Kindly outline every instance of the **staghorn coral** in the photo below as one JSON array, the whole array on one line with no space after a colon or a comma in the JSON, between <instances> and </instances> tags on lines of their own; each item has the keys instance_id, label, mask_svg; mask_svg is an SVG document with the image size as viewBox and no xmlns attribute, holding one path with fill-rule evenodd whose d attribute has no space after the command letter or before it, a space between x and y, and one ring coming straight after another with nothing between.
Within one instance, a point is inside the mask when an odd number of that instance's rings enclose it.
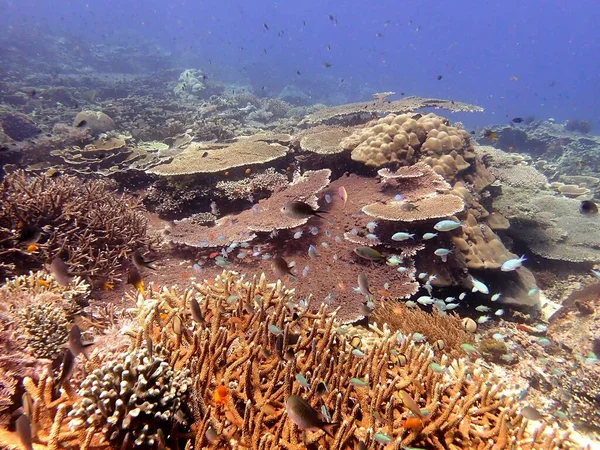
<instances>
[{"instance_id":1,"label":"staghorn coral","mask_svg":"<svg viewBox=\"0 0 600 450\"><path fill-rule=\"evenodd\" d=\"M359 439L374 449L374 432L385 433L400 446L412 446L441 449L473 448L492 442L500 449L514 444L518 438L523 449L569 447L568 437L556 428L545 425L533 435L529 434L512 396L499 379L464 360L451 360L445 355L437 355L428 344L419 344L386 331L360 354L352 351L350 337L336 331L339 323L323 304L314 312L310 296L306 308L295 306L293 293L280 283L268 284L264 275L247 281L231 272L225 272L212 282L199 284L181 293L165 289L150 298L137 298L138 321L145 326L136 336L136 345L141 346L144 339L165 342L171 353L170 364L176 368L190 367L193 381L193 406L196 422L192 427L194 446L198 448L212 445L205 432L211 427L223 442L235 441L251 449L269 448L275 445L294 450L302 446L338 449L355 445ZM321 431L308 434L303 445L299 431L278 406L290 394L301 395L314 405L323 404L332 421L341 423L331 438ZM420 406L428 410L428 420L423 429L415 431L402 427L401 422L410 415L397 393L404 389ZM198 300L207 325L194 322L185 314L193 298ZM230 391L223 405L214 405L213 392L220 384ZM318 401L316 391L319 381L327 383L328 391ZM406 365L394 363L393 355L402 353L406 358ZM439 357L442 372L432 370L429 364ZM285 360L279 357L288 348L293 349L293 358ZM305 388L299 384L298 373L308 380Z\"/></svg>"},{"instance_id":2,"label":"staghorn coral","mask_svg":"<svg viewBox=\"0 0 600 450\"><path fill-rule=\"evenodd\" d=\"M371 318L372 322L376 324L386 324L389 330L411 336L415 333L423 334L430 344L442 339L445 345L444 351L455 357L460 357L464 355L464 351L460 348L461 344L474 342L473 334L465 331L460 318L457 314L440 314L434 309L432 314L417 308L406 307L402 302L390 301L378 302ZM378 330L380 334L384 333Z\"/></svg>"},{"instance_id":3,"label":"staghorn coral","mask_svg":"<svg viewBox=\"0 0 600 450\"><path fill-rule=\"evenodd\" d=\"M390 102L374 101L370 101L347 104L322 109L310 114L305 118L305 122L312 124L334 121L343 121L354 116L367 115L373 116L391 113L399 114L417 110L423 108L430 108L445 109L451 111L464 111L475 112L484 111L480 107L459 102L437 99L412 96Z\"/></svg>"},{"instance_id":4,"label":"staghorn coral","mask_svg":"<svg viewBox=\"0 0 600 450\"><path fill-rule=\"evenodd\" d=\"M122 263L134 249L141 245L151 246L153 239L147 232L147 223L137 200L125 195L117 195L108 181L82 181L74 177L66 176L51 179L44 176L28 176L21 170L5 177L0 186L0 193L4 206L0 212L0 259L4 263L14 263L19 267L38 265L50 261L60 253L74 273L87 276L116 277ZM42 233L33 249L17 242L22 226L33 227Z\"/></svg>"},{"instance_id":5,"label":"staghorn coral","mask_svg":"<svg viewBox=\"0 0 600 450\"><path fill-rule=\"evenodd\" d=\"M213 448L241 447L255 450L278 447L286 449L315 448L342 449L355 446L360 439L370 448L377 448L374 433L385 433L397 447L419 447L456 450L484 447L533 449L578 448L558 424L550 425L543 423L533 432L528 428L526 419L518 413L520 406L501 379L463 359L452 360L426 344L419 344L384 327L379 336L366 340L361 352L353 351L350 340L332 312L322 305L317 308L310 296L305 307L296 305L293 292L278 282L271 285L263 275L249 280L227 271L216 278L180 291L165 288L149 291L145 297L138 295L131 311L136 314L138 324L127 331L132 340L132 348L115 360L93 370L77 392L68 380L55 401L52 395L53 380L48 371L42 372L38 383L27 377L23 385L34 401L34 411L30 420L37 430L36 442L43 448L78 448L82 450L115 448L106 438L109 432L123 438L120 448L154 448L165 444L170 448ZM158 418L151 421L141 408L138 412L133 402L144 403L133 396L125 398L135 387L142 395L153 396L153 389L143 389L143 385L175 383L171 375L143 380L138 373L152 373L161 366L166 374L177 374L187 386L180 403L176 398L177 387L161 398L173 408L157 408L165 417L162 437L155 429ZM300 395L317 408L322 404L331 421L340 423L331 437L321 431L307 433L304 439L280 405L290 394ZM406 429L401 423L412 414L403 404L400 390L405 391L428 415L421 429ZM174 414L185 399L192 412L190 428L175 426ZM204 321L195 322L188 313L192 300L198 301ZM217 386L224 386L228 392L223 401L216 403L214 393ZM147 347L148 339L160 343L149 358ZM322 380L327 386L327 392L317 396L317 386ZM0 439L12 442L13 434L2 429ZM395 361L399 353L406 357L406 365ZM130 371L118 365L123 360L130 361ZM125 418L126 431L114 426ZM294 356L283 359L280 355L291 350ZM145 407L154 406L156 396ZM115 384L118 379L125 381L120 387ZM301 384L299 374L308 381ZM431 365L435 360L441 369Z\"/></svg>"},{"instance_id":6,"label":"staghorn coral","mask_svg":"<svg viewBox=\"0 0 600 450\"><path fill-rule=\"evenodd\" d=\"M151 353L147 348L140 348L129 352L123 353L86 376L77 392L78 398L68 416L70 418L69 427L75 430L84 430L94 428L101 432L108 442L116 443L123 448L160 448L167 442L174 439L176 423L186 426L185 414L181 412L189 401L192 381L189 377L189 369L174 370L169 364L165 353L160 345L155 345Z\"/></svg>"}]
</instances>

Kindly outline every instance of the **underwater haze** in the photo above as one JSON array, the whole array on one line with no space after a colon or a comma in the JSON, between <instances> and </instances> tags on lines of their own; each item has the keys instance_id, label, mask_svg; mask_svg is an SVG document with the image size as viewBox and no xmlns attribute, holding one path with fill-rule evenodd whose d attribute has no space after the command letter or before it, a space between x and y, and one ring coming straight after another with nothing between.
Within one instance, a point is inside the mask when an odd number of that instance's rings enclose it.
<instances>
[{"instance_id":1,"label":"underwater haze","mask_svg":"<svg viewBox=\"0 0 600 450\"><path fill-rule=\"evenodd\" d=\"M600 30L600 1L500 0L177 1L161 0L0 0L0 449L127 450L356 450L413 449L600 450Z\"/></svg>"},{"instance_id":2,"label":"underwater haze","mask_svg":"<svg viewBox=\"0 0 600 450\"><path fill-rule=\"evenodd\" d=\"M48 37L69 39L64 51L82 55L79 62L87 64L85 48L93 44L124 47L145 46L156 55L156 65L94 67L101 72L143 72L169 67L201 68L208 75L232 82L247 83L269 95L277 94L284 86L293 84L306 91L317 102L337 104L368 99L373 92L394 91L400 94L458 99L485 107L485 113L465 118L470 125L494 121L502 123L515 116L532 116L562 121L573 117L598 123L600 87L599 69L600 37L595 18L600 15L600 4L592 0L581 0L576 3L542 0L524 2L517 0L495 1L359 1L176 1L64 1L1 0L0 21L4 45L27 40L27 58L35 57L52 64L53 54L43 52Z\"/></svg>"}]
</instances>

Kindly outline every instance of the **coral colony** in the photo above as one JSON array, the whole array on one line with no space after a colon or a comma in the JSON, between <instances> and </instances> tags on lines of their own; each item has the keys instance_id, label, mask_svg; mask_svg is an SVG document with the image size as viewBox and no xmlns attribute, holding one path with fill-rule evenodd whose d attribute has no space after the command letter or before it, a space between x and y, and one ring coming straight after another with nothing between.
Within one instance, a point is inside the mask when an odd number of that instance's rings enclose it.
<instances>
[{"instance_id":1,"label":"coral colony","mask_svg":"<svg viewBox=\"0 0 600 450\"><path fill-rule=\"evenodd\" d=\"M419 112L426 108L476 112L481 108L459 102L412 97L387 102L388 93L376 94L373 101L324 108L295 107L279 99L259 98L247 91L204 96L216 89L200 70L185 70L172 85L173 99L183 105L165 121L160 98L143 123L134 119L135 99L101 111L83 109L43 136L22 112L3 112L3 139L14 141L18 158L7 164L0 188L0 272L5 282L0 288L0 443L9 449L355 449L582 449L580 430L598 418L597 401L585 396L587 379L592 384L600 346L577 334L567 338L561 321L576 315L593 328L597 284L570 298L551 320L541 288L550 286L554 275L535 266L540 258L590 264L599 262L596 206L590 194L599 181L572 179L553 185L528 161L489 145L478 145L472 134L438 114ZM582 350L575 358L556 342L558 335ZM510 130L497 129L481 139L510 135ZM194 118L193 126L185 126L185 113Z\"/></svg>"}]
</instances>

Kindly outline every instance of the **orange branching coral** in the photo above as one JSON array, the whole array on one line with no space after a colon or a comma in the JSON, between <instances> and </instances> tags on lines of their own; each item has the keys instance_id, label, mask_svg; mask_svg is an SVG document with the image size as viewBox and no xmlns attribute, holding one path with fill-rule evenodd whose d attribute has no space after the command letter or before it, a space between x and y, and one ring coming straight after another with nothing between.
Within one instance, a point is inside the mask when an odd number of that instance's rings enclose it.
<instances>
[{"instance_id":1,"label":"orange branching coral","mask_svg":"<svg viewBox=\"0 0 600 450\"><path fill-rule=\"evenodd\" d=\"M214 282L198 284L182 292L166 289L138 299L136 309L140 326L134 337L133 355L146 352L147 341L160 342L166 351L168 365L176 371L190 370L194 422L187 433L181 431L164 436L167 447L192 445L196 448L224 448L234 442L249 449L271 448L276 445L286 449L313 448L341 449L355 446L361 439L370 448L376 448L376 440L385 435L397 445L445 449L475 448L492 442L502 449L520 433L523 449L553 448L558 445L569 448L568 437L549 425L534 435L527 435L523 427L523 417L518 415L500 380L463 360L450 360L447 356L437 355L429 345L416 343L402 335L385 333L367 345L353 347L332 312L323 304L315 311L310 297L306 306L296 306L292 292L279 283L269 284L264 275L247 281L232 272L223 272ZM331 437L321 431L307 434L303 442L300 431L283 410L283 401L292 394L301 396L332 421L340 424ZM427 413L422 428L404 428L403 423L412 416L403 399L405 394ZM127 429L132 430L131 443L143 433L143 415L128 413ZM108 418L97 413L90 429L97 431L106 426ZM198 302L200 309L191 316L192 302ZM100 437L93 435L90 444L95 445ZM321 382L328 388L323 393Z\"/></svg>"},{"instance_id":2,"label":"orange branching coral","mask_svg":"<svg viewBox=\"0 0 600 450\"><path fill-rule=\"evenodd\" d=\"M573 448L567 434L555 426L543 425L531 435L514 399L506 390L502 380L462 359L452 360L427 344L419 344L404 335L386 331L362 344L341 328L335 313L323 305L316 308L311 296L303 306L296 303L293 292L280 283L268 283L264 275L247 280L232 272L224 272L215 279L180 291L165 288L136 298L135 314L139 325L129 331L133 347L115 361L104 361L78 389L65 382L58 399L52 398L53 379L46 370L37 384L27 377L23 384L35 403L30 419L36 428L34 441L48 448L110 448L106 441L122 435L121 448L227 448L233 445L255 450L278 447L288 449L344 449L362 442L374 450L386 438L398 448L412 446L439 449L469 449L493 445L497 448L507 448L518 440L521 449ZM328 420L339 424L331 436L322 431L308 432L305 437L284 411L283 404L290 395L300 395ZM421 427L409 426L415 403L425 417ZM149 420L148 410L160 415L161 429ZM167 394L154 397L156 389Z\"/></svg>"}]
</instances>

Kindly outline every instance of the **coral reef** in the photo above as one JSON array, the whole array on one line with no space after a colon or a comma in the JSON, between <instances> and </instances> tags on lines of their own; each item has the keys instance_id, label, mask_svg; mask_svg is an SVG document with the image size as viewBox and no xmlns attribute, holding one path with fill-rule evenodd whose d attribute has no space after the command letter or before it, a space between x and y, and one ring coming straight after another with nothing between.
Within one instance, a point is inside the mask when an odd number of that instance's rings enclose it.
<instances>
[{"instance_id":1,"label":"coral reef","mask_svg":"<svg viewBox=\"0 0 600 450\"><path fill-rule=\"evenodd\" d=\"M38 176L29 177L21 170L5 177L0 186L0 192L4 206L0 212L0 258L4 265L16 264L20 271L46 263L58 256L64 258L73 273L90 277L116 278L122 264L136 247L151 245L153 240L148 233L146 220L137 201L129 196L116 194L111 184L103 181L82 181L74 177L64 176L53 178Z\"/></svg>"},{"instance_id":2,"label":"coral reef","mask_svg":"<svg viewBox=\"0 0 600 450\"><path fill-rule=\"evenodd\" d=\"M23 385L36 404L36 413L29 418L37 431L36 441L49 447L110 448L105 438L123 437L125 448L173 446L220 447L235 442L253 450L275 446L290 449L303 447L341 449L361 442L373 449L384 439L398 446L457 449L493 445L502 449L517 445L524 449L576 448L567 431L543 422L534 432L527 427L527 419L519 413L520 405L501 379L464 359L452 360L427 344L420 344L399 333L393 334L388 330L359 350L351 346L351 338L342 333L334 314L323 305L314 310L311 296L304 307L295 304L293 293L279 282L270 285L263 275L248 281L231 272L224 272L215 279L181 291L165 288L137 298L135 311L139 325L127 332L132 338L132 349L90 373L78 390L67 380L57 400L52 400L53 378L49 372L42 372L39 383L26 377ZM303 437L283 409L283 403L289 395L301 395L329 421L340 424L329 435L319 430ZM188 394L192 416L177 414ZM418 412L424 416L418 425L408 426L406 421ZM69 423L76 427L88 418L87 427L70 432ZM160 399L156 394L167 386L174 388ZM200 305L192 318L188 313L194 301ZM160 342L150 356L149 342ZM394 355L404 355L402 363L394 362ZM1 439L12 439L12 435L4 430ZM149 422L148 410L159 414ZM118 378L126 381L119 386L114 384ZM167 426L157 432L156 423ZM179 389L184 394L181 400L176 397Z\"/></svg>"},{"instance_id":3,"label":"coral reef","mask_svg":"<svg viewBox=\"0 0 600 450\"><path fill-rule=\"evenodd\" d=\"M192 145L170 162L166 164L162 164L152 168L146 173L163 176L175 176L195 174L205 174L223 172L236 168L243 167L264 165L285 156L287 152L287 148L279 144L266 142L267 136L263 135L257 135L242 139L228 146L211 150L205 150Z\"/></svg>"},{"instance_id":4,"label":"coral reef","mask_svg":"<svg viewBox=\"0 0 600 450\"><path fill-rule=\"evenodd\" d=\"M195 97L199 97L206 87L202 80L206 77L201 70L193 69L186 69L181 74L176 85L173 89L173 93L178 96L186 98L190 96Z\"/></svg>"},{"instance_id":5,"label":"coral reef","mask_svg":"<svg viewBox=\"0 0 600 450\"><path fill-rule=\"evenodd\" d=\"M340 122L355 116L367 115L371 117L391 113L400 114L409 112L424 108L429 108L444 109L450 111L467 111L472 112L483 111L480 107L459 102L438 99L410 96L402 99L389 102L379 101L370 101L346 104L322 109L308 115L305 119L305 123L312 124L316 124L334 121Z\"/></svg>"},{"instance_id":6,"label":"coral reef","mask_svg":"<svg viewBox=\"0 0 600 450\"><path fill-rule=\"evenodd\" d=\"M600 235L597 231L600 220L598 216L581 214L579 210L580 201L568 198L553 191L543 176L533 166L523 164L519 157L488 147L478 147L477 152L483 156L491 172L500 178L504 183L500 192L494 198L494 209L511 222L506 232L514 239L525 244L533 253L548 259L575 262L600 262ZM514 165L520 161L521 165Z\"/></svg>"},{"instance_id":7,"label":"coral reef","mask_svg":"<svg viewBox=\"0 0 600 450\"><path fill-rule=\"evenodd\" d=\"M91 427L99 429L107 441L127 447L131 445L141 448L158 448L176 433L173 429L178 423L185 427L187 421L183 412L190 400L192 382L188 369L174 370L167 361L168 357L159 344L148 348L141 348L121 354L87 375L81 383L77 392L78 398L68 415L70 428L85 431Z\"/></svg>"},{"instance_id":8,"label":"coral reef","mask_svg":"<svg viewBox=\"0 0 600 450\"><path fill-rule=\"evenodd\" d=\"M68 321L64 310L56 305L51 303L44 303L37 302L28 305L16 313L19 320L19 329L25 332L26 336L27 344L34 356L49 359L55 359L62 351L62 346L66 343L68 334Z\"/></svg>"},{"instance_id":9,"label":"coral reef","mask_svg":"<svg viewBox=\"0 0 600 450\"><path fill-rule=\"evenodd\" d=\"M285 187L288 183L287 176L283 175L272 168L268 168L264 171L243 179L235 181L219 181L216 185L216 194L224 197L229 200L256 200L267 195L274 191Z\"/></svg>"}]
</instances>

